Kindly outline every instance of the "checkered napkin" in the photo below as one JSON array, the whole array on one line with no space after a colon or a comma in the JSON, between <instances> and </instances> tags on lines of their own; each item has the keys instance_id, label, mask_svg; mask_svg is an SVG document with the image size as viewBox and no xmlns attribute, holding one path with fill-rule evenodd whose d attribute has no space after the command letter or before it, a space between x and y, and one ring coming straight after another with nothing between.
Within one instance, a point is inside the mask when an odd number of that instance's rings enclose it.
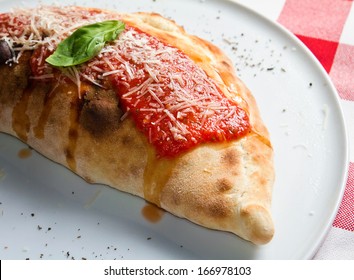
<instances>
[{"instance_id":1,"label":"checkered napkin","mask_svg":"<svg viewBox=\"0 0 354 280\"><path fill-rule=\"evenodd\" d=\"M349 173L343 199L333 224L325 240L314 258L319 259L354 259L354 137L354 0L270 0L266 1L260 0L239 0L236 1L257 11L271 19L276 21L284 26L293 33L313 52L329 75L337 89L348 127L350 147L351 152L350 157Z\"/></svg>"}]
</instances>

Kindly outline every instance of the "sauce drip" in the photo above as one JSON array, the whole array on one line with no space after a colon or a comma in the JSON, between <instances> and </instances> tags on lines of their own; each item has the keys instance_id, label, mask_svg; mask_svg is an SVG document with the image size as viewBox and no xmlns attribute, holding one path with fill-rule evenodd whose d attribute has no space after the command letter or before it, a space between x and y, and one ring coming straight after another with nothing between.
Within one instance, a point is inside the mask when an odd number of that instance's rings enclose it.
<instances>
[{"instance_id":1,"label":"sauce drip","mask_svg":"<svg viewBox=\"0 0 354 280\"><path fill-rule=\"evenodd\" d=\"M15 106L14 107L12 113L12 127L15 132L20 139L25 142L26 142L28 138L28 134L31 126L30 119L27 113L27 110L32 90L31 86L28 86L23 92L19 100Z\"/></svg>"},{"instance_id":2,"label":"sauce drip","mask_svg":"<svg viewBox=\"0 0 354 280\"><path fill-rule=\"evenodd\" d=\"M152 223L156 223L160 221L162 218L165 212L160 208L154 205L149 203L150 204L146 204L142 209L141 212L144 218L148 221Z\"/></svg>"},{"instance_id":3,"label":"sauce drip","mask_svg":"<svg viewBox=\"0 0 354 280\"><path fill-rule=\"evenodd\" d=\"M48 121L48 119L52 110L53 102L53 98L55 95L54 90L49 90L51 91L47 92L45 97L43 101L43 107L37 124L33 129L34 134L36 138L41 139L45 138L44 137L45 127Z\"/></svg>"},{"instance_id":4,"label":"sauce drip","mask_svg":"<svg viewBox=\"0 0 354 280\"><path fill-rule=\"evenodd\" d=\"M29 148L25 148L21 149L18 153L18 157L22 159L24 159L29 158L32 154L32 150Z\"/></svg>"},{"instance_id":5,"label":"sauce drip","mask_svg":"<svg viewBox=\"0 0 354 280\"><path fill-rule=\"evenodd\" d=\"M175 166L175 159L159 158L156 157L156 152L151 148L147 149L148 154L147 159L147 163L144 172L144 198L158 206L160 206L160 195L168 180L171 176L172 171Z\"/></svg>"},{"instance_id":6,"label":"sauce drip","mask_svg":"<svg viewBox=\"0 0 354 280\"><path fill-rule=\"evenodd\" d=\"M79 119L82 107L79 99L77 96L73 96L73 97L70 103L70 111L69 115L70 123L68 134L68 143L65 152L66 159L68 166L71 170L75 172L76 170L76 162L75 153L77 145L78 137L78 135Z\"/></svg>"}]
</instances>

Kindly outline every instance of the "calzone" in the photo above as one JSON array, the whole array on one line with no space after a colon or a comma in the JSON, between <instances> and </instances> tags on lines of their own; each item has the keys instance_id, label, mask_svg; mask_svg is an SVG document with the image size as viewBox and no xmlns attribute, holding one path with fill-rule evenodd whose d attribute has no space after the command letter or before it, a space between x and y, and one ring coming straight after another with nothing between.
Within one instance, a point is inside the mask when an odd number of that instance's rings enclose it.
<instances>
[{"instance_id":1,"label":"calzone","mask_svg":"<svg viewBox=\"0 0 354 280\"><path fill-rule=\"evenodd\" d=\"M66 167L88 182L104 184L140 197L175 215L211 229L231 232L256 244L265 244L273 238L274 230L271 214L271 201L274 178L273 151L268 131L262 121L254 98L243 82L236 76L233 64L220 49L205 40L189 34L173 21L155 13L127 13L75 6L41 6L33 9L15 9L11 12L0 14L0 131L15 136L49 159ZM120 33L113 27L118 21Z\"/></svg>"}]
</instances>

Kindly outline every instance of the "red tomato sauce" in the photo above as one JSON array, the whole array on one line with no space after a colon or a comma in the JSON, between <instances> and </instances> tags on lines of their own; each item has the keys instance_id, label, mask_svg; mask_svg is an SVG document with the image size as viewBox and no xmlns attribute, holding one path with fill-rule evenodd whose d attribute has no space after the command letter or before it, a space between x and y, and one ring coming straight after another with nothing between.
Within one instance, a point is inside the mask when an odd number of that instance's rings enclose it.
<instances>
[{"instance_id":1,"label":"red tomato sauce","mask_svg":"<svg viewBox=\"0 0 354 280\"><path fill-rule=\"evenodd\" d=\"M108 45L100 54L88 62L78 66L82 80L90 81L99 84L108 79L116 92L125 115L132 117L137 127L146 137L149 143L155 147L157 156L170 158L175 157L201 144L213 142L217 143L235 140L249 133L251 129L248 115L236 102L228 98L224 94L212 79L184 53L176 48L168 45L136 28L126 26L126 30L122 33L116 42ZM58 73L44 61L51 53L42 45L35 50L30 61L33 76L43 76ZM7 15L3 13L0 17L1 30L7 29Z\"/></svg>"},{"instance_id":2,"label":"red tomato sauce","mask_svg":"<svg viewBox=\"0 0 354 280\"><path fill-rule=\"evenodd\" d=\"M234 102L226 97L223 93L201 69L181 51L171 46L163 45L160 41L137 29L133 29L137 37L142 36L146 41L146 45L154 52L162 51L164 47L169 49L169 59L162 58L156 67L160 77L156 74L155 79L150 83L152 91L146 85L153 75L145 69L144 63L133 62L134 72L142 72L138 76L127 82L125 76L117 74L113 76L113 83L125 111L129 111L139 130L145 134L149 141L155 148L159 157L174 157L202 143L228 141L237 139L250 132L250 126L248 114ZM125 61L131 62L132 57L125 57L124 52L120 56ZM140 89L132 92L132 89ZM196 78L196 74L201 76ZM177 77L173 78L176 73Z\"/></svg>"}]
</instances>

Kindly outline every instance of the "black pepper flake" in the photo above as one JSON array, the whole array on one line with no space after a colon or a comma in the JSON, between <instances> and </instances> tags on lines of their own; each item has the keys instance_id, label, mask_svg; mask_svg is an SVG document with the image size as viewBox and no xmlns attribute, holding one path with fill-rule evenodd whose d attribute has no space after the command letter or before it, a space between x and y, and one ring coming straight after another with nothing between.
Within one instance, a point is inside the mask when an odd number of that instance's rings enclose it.
<instances>
[{"instance_id":1,"label":"black pepper flake","mask_svg":"<svg viewBox=\"0 0 354 280\"><path fill-rule=\"evenodd\" d=\"M81 235L80 235L76 237L78 238L76 239L80 239L81 237Z\"/></svg>"},{"instance_id":2,"label":"black pepper flake","mask_svg":"<svg viewBox=\"0 0 354 280\"><path fill-rule=\"evenodd\" d=\"M42 230L42 227L38 225L37 228L38 230Z\"/></svg>"},{"instance_id":3,"label":"black pepper flake","mask_svg":"<svg viewBox=\"0 0 354 280\"><path fill-rule=\"evenodd\" d=\"M147 240L151 240L153 238L149 237L148 236Z\"/></svg>"},{"instance_id":4,"label":"black pepper flake","mask_svg":"<svg viewBox=\"0 0 354 280\"><path fill-rule=\"evenodd\" d=\"M309 84L309 87L313 87L311 86L313 85L311 81Z\"/></svg>"},{"instance_id":5,"label":"black pepper flake","mask_svg":"<svg viewBox=\"0 0 354 280\"><path fill-rule=\"evenodd\" d=\"M36 215L33 213L31 213L31 216L34 217Z\"/></svg>"},{"instance_id":6,"label":"black pepper flake","mask_svg":"<svg viewBox=\"0 0 354 280\"><path fill-rule=\"evenodd\" d=\"M274 67L270 67L265 70L270 71L274 70Z\"/></svg>"},{"instance_id":7,"label":"black pepper flake","mask_svg":"<svg viewBox=\"0 0 354 280\"><path fill-rule=\"evenodd\" d=\"M83 257L82 256L81 260L87 260L87 258Z\"/></svg>"}]
</instances>

